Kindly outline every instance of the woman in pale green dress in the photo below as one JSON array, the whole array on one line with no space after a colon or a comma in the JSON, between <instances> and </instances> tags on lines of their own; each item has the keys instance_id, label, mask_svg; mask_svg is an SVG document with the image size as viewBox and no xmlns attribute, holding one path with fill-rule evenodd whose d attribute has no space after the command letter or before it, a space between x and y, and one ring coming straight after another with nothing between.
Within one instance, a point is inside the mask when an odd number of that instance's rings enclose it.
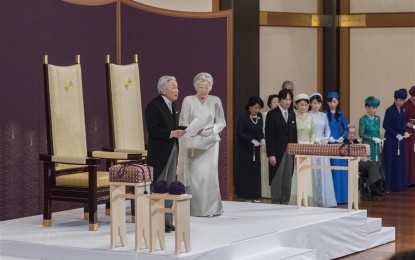
<instances>
[{"instance_id":1,"label":"woman in pale green dress","mask_svg":"<svg viewBox=\"0 0 415 260\"><path fill-rule=\"evenodd\" d=\"M294 99L294 104L296 116L297 130L297 138L298 143L303 144L311 144L315 142L315 128L312 116L307 113L309 106L309 95L301 93L295 96ZM307 169L306 178L308 198L307 197L308 206L317 206L317 197L315 194L315 185L313 175L311 169ZM292 182L291 195L290 200L290 204L295 205L297 204L297 170L295 166ZM310 158L306 158L305 164L310 164Z\"/></svg>"}]
</instances>

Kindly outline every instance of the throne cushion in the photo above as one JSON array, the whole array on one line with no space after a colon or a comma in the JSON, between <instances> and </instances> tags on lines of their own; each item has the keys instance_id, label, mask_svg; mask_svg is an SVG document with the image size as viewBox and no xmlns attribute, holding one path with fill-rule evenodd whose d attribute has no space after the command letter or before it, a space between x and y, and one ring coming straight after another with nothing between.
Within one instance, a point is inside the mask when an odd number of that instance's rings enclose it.
<instances>
[{"instance_id":1,"label":"throne cushion","mask_svg":"<svg viewBox=\"0 0 415 260\"><path fill-rule=\"evenodd\" d=\"M348 145L340 144L305 144L289 143L287 148L288 154L293 155L310 155L333 156L347 156L362 157L366 157L370 155L370 146L367 144L346 144Z\"/></svg>"},{"instance_id":2,"label":"throne cushion","mask_svg":"<svg viewBox=\"0 0 415 260\"><path fill-rule=\"evenodd\" d=\"M56 185L59 186L70 186L83 187L87 188L88 186L88 172L81 172L79 173L62 175L56 177ZM109 184L109 174L108 172L98 171L97 174L97 187L101 187L108 186Z\"/></svg>"}]
</instances>

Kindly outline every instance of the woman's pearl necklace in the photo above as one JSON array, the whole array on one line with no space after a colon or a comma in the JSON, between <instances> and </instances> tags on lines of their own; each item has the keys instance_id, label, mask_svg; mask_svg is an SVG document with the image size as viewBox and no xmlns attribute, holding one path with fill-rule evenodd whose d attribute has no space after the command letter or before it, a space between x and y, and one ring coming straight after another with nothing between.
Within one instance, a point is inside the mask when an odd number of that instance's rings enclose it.
<instances>
[{"instance_id":1,"label":"woman's pearl necklace","mask_svg":"<svg viewBox=\"0 0 415 260\"><path fill-rule=\"evenodd\" d=\"M255 124L257 124L259 120L259 117L257 116L254 117L250 116L251 121ZM253 118L257 119L254 121Z\"/></svg>"},{"instance_id":2,"label":"woman's pearl necklace","mask_svg":"<svg viewBox=\"0 0 415 260\"><path fill-rule=\"evenodd\" d=\"M307 114L305 113L301 114L297 113L297 117L298 116L303 119L307 117Z\"/></svg>"}]
</instances>

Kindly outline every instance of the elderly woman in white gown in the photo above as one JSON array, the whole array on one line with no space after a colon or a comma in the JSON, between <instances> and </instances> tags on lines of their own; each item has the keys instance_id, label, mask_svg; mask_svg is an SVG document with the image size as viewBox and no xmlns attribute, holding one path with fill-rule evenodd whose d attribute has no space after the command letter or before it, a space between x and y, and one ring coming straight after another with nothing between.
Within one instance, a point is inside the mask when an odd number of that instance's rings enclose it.
<instances>
[{"instance_id":1,"label":"elderly woman in white gown","mask_svg":"<svg viewBox=\"0 0 415 260\"><path fill-rule=\"evenodd\" d=\"M204 123L205 127L195 136L181 138L179 142L178 179L182 181L192 196L190 210L191 216L214 216L222 214L223 210L219 186L218 169L219 141L221 140L219 134L225 127L226 123L222 104L220 99L215 96L209 95L213 85L213 77L208 73L200 73L195 76L193 83L196 91L195 95L185 97L183 101L179 121L179 126L187 127L193 120L197 119Z\"/></svg>"}]
</instances>

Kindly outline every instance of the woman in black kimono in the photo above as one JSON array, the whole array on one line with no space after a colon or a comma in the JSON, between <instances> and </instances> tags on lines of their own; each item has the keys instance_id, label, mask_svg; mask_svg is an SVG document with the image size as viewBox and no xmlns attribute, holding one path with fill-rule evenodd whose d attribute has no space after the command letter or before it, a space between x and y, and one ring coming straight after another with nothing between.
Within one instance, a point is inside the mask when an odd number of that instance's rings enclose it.
<instances>
[{"instance_id":1,"label":"woman in black kimono","mask_svg":"<svg viewBox=\"0 0 415 260\"><path fill-rule=\"evenodd\" d=\"M246 112L240 116L237 123L236 134L238 140L237 145L236 176L235 174L235 191L237 196L247 201L258 202L261 197L261 173L260 150L260 146L265 144L263 129L263 123L264 119L259 111L263 108L264 104L262 99L258 96L254 96L249 98L248 102L245 108Z\"/></svg>"}]
</instances>

